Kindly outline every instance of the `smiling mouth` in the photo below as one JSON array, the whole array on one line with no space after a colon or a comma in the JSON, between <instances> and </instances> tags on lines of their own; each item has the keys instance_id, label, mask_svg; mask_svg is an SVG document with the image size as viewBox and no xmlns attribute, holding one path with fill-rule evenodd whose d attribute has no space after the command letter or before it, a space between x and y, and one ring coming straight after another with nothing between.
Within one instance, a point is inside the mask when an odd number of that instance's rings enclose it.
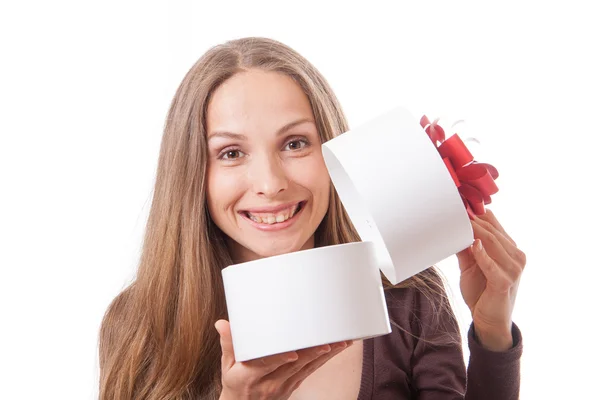
<instances>
[{"instance_id":1,"label":"smiling mouth","mask_svg":"<svg viewBox=\"0 0 600 400\"><path fill-rule=\"evenodd\" d=\"M242 214L252 221L260 224L273 225L277 224L282 223L292 218L301 210L305 203L304 201L295 205L283 210L281 210L275 213L252 213L247 211L243 211Z\"/></svg>"}]
</instances>

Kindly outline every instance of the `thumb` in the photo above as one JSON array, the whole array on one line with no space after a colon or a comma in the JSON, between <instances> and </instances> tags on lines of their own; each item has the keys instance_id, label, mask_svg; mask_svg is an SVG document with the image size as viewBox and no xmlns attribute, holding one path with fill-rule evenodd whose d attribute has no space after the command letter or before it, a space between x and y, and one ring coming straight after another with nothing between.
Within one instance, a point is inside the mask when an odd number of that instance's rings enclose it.
<instances>
[{"instance_id":1,"label":"thumb","mask_svg":"<svg viewBox=\"0 0 600 400\"><path fill-rule=\"evenodd\" d=\"M496 263L487 253L483 247L480 239L477 239L472 247L472 253L475 259L486 279L491 285L497 284L500 273L501 272Z\"/></svg>"},{"instance_id":2,"label":"thumb","mask_svg":"<svg viewBox=\"0 0 600 400\"><path fill-rule=\"evenodd\" d=\"M474 258L473 253L470 247L468 247L463 250L457 253L456 254L458 260L460 271L463 272L471 267L475 263L475 259Z\"/></svg>"},{"instance_id":3,"label":"thumb","mask_svg":"<svg viewBox=\"0 0 600 400\"><path fill-rule=\"evenodd\" d=\"M222 370L225 371L229 370L235 363L235 359L233 346L231 334L230 325L228 321L224 320L219 320L215 323L215 327L220 336L220 343L222 351L222 356L221 360L222 366Z\"/></svg>"}]
</instances>

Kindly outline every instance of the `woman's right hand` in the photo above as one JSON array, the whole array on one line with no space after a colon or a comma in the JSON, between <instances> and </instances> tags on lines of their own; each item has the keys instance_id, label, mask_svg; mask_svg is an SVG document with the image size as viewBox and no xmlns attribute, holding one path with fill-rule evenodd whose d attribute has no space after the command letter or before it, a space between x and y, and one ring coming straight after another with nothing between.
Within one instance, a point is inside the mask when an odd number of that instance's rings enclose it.
<instances>
[{"instance_id":1,"label":"woman's right hand","mask_svg":"<svg viewBox=\"0 0 600 400\"><path fill-rule=\"evenodd\" d=\"M223 389L219 400L258 399L275 399L279 400L288 399L306 378L333 357L352 344L352 341L342 342L273 355L243 362L235 361L229 322L225 320L218 320L215 326L220 335L220 340L222 352L221 364L222 372L222 383Z\"/></svg>"}]
</instances>

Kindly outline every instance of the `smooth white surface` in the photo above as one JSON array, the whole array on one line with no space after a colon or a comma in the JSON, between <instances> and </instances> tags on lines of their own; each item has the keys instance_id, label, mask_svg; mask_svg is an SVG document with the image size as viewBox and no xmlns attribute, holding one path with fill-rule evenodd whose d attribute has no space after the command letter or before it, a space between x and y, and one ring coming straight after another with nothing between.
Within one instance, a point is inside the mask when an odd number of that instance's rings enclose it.
<instances>
[{"instance_id":1,"label":"smooth white surface","mask_svg":"<svg viewBox=\"0 0 600 400\"><path fill-rule=\"evenodd\" d=\"M230 266L222 270L236 361L243 361L278 353L347 340L368 338L390 333L391 329L375 252L375 245L369 241L306 250Z\"/></svg>"},{"instance_id":2,"label":"smooth white surface","mask_svg":"<svg viewBox=\"0 0 600 400\"><path fill-rule=\"evenodd\" d=\"M414 115L443 116L466 120L470 133L482 143L473 154L499 168L499 193L493 196L492 209L528 257L513 318L523 330L525 350L522 360L522 399L586 399L595 396L600 348L596 342L600 261L598 255L600 217L595 205L599 172L600 127L596 122L600 108L600 59L596 51L600 34L595 2L504 1L500 3L473 1L373 1L357 4L307 0L293 5L279 1L192 2L188 1L37 1L1 3L0 11L0 239L0 399L36 399L78 400L97 398L97 334L102 316L111 299L133 278L152 189L162 129L170 101L182 77L201 54L211 46L231 38L250 35L273 36L291 45L318 67L335 90L352 127L368 120L390 104L407 104ZM458 267L454 256L438 264L448 279L461 328L466 329L471 319L458 289Z\"/></svg>"},{"instance_id":3,"label":"smooth white surface","mask_svg":"<svg viewBox=\"0 0 600 400\"><path fill-rule=\"evenodd\" d=\"M394 285L451 256L471 245L473 241L473 231L459 192L437 150L415 117L403 107L394 107L353 129L325 143L322 148L325 161L333 182L347 212L363 241L373 241L377 246L379 267Z\"/></svg>"}]
</instances>

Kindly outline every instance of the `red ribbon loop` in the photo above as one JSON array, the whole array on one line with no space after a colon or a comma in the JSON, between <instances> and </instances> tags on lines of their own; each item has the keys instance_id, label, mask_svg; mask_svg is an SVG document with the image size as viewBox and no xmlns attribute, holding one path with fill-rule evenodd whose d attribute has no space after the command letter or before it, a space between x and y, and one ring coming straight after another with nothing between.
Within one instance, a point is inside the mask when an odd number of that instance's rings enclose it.
<instances>
[{"instance_id":1,"label":"red ribbon loop","mask_svg":"<svg viewBox=\"0 0 600 400\"><path fill-rule=\"evenodd\" d=\"M497 193L499 189L495 182L499 175L497 169L490 164L477 162L464 143L458 135L454 134L445 140L445 133L442 127L437 124L439 119L431 121L423 114L420 123L440 154L457 187L470 218L474 218L472 214L479 215L485 214L485 205L491 204L491 195Z\"/></svg>"}]
</instances>

